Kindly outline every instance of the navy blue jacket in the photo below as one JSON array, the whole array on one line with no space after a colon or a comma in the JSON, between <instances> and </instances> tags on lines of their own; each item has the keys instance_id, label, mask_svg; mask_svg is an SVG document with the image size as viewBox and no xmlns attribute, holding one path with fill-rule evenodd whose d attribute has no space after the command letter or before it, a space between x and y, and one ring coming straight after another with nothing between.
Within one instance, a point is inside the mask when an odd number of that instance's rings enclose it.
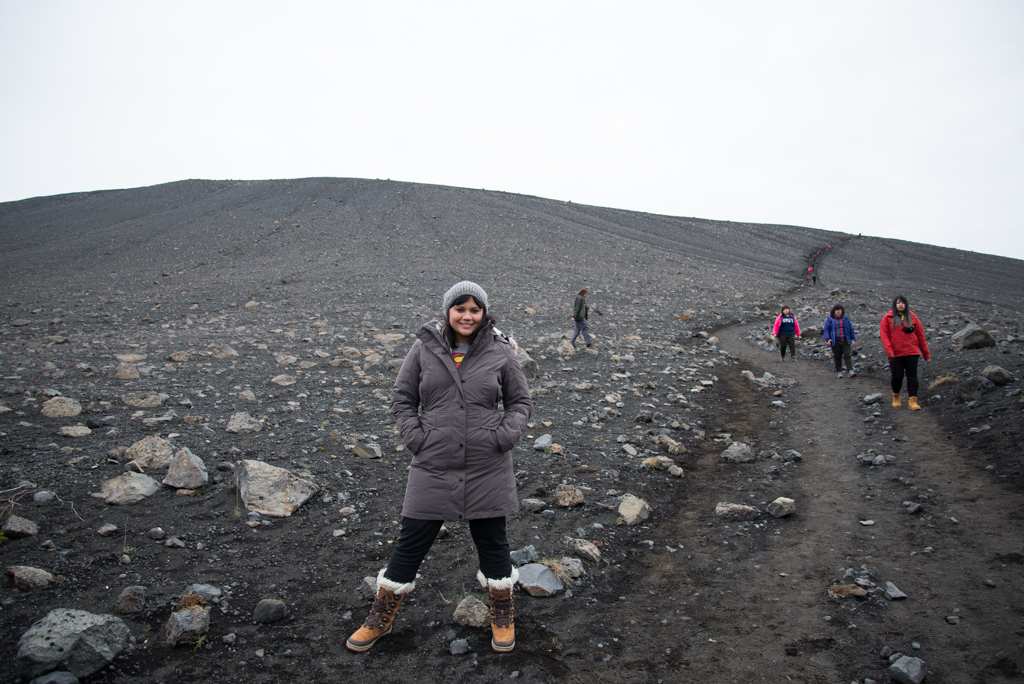
<instances>
[{"instance_id":1,"label":"navy blue jacket","mask_svg":"<svg viewBox=\"0 0 1024 684\"><path fill-rule=\"evenodd\" d=\"M844 314L842 319L837 319L833 316L829 316L824 323L823 330L826 343L833 345L839 340L839 326L842 325L843 341L846 343L850 343L856 340L855 334L851 320Z\"/></svg>"}]
</instances>

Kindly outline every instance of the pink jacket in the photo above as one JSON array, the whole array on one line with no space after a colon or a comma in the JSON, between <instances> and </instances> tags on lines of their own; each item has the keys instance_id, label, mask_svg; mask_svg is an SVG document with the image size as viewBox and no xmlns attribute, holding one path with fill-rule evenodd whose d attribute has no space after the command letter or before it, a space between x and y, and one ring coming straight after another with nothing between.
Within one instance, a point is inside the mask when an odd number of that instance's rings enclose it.
<instances>
[{"instance_id":1,"label":"pink jacket","mask_svg":"<svg viewBox=\"0 0 1024 684\"><path fill-rule=\"evenodd\" d=\"M780 314L775 321L773 328L773 335L778 336L778 332L780 327L782 318L782 314ZM801 336L801 332L799 324L795 314L790 313L794 320L794 331L796 336L799 337Z\"/></svg>"}]
</instances>

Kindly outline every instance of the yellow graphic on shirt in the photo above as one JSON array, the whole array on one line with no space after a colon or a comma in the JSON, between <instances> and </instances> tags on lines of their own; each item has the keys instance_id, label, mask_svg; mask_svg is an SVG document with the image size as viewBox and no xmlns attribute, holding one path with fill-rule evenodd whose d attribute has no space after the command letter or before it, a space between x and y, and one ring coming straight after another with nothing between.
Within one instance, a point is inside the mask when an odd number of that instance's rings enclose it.
<instances>
[{"instance_id":1,"label":"yellow graphic on shirt","mask_svg":"<svg viewBox=\"0 0 1024 684\"><path fill-rule=\"evenodd\" d=\"M452 355L453 361L458 369L465 356L466 355L462 352L453 352Z\"/></svg>"}]
</instances>

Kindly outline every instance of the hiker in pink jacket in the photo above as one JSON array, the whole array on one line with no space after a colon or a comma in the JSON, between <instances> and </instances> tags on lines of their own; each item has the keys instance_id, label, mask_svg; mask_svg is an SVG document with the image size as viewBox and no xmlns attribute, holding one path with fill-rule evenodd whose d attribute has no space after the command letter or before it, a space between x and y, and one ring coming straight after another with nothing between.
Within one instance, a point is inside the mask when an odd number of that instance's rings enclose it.
<instances>
[{"instance_id":1,"label":"hiker in pink jacket","mask_svg":"<svg viewBox=\"0 0 1024 684\"><path fill-rule=\"evenodd\" d=\"M773 328L773 335L777 338L781 353L781 359L785 359L787 345L790 350L791 359L795 362L796 339L801 337L801 332L797 319L788 306L783 306L782 311L775 321Z\"/></svg>"}]
</instances>

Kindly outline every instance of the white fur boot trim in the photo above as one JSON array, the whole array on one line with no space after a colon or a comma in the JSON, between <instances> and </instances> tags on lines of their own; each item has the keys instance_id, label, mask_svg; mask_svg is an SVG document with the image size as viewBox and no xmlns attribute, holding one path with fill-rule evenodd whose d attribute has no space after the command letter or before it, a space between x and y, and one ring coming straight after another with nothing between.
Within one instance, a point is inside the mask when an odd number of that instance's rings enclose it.
<instances>
[{"instance_id":1,"label":"white fur boot trim","mask_svg":"<svg viewBox=\"0 0 1024 684\"><path fill-rule=\"evenodd\" d=\"M386 567L379 572L377 579L377 585L378 591L383 588L396 594L406 594L412 591L415 587L415 582L405 583L400 583L387 579L384 575Z\"/></svg>"},{"instance_id":2,"label":"white fur boot trim","mask_svg":"<svg viewBox=\"0 0 1024 684\"><path fill-rule=\"evenodd\" d=\"M499 591L513 588L517 582L519 577L519 573L517 568L513 567L510 576L502 579L487 579L482 572L478 570L477 578L482 588L490 590Z\"/></svg>"}]
</instances>

